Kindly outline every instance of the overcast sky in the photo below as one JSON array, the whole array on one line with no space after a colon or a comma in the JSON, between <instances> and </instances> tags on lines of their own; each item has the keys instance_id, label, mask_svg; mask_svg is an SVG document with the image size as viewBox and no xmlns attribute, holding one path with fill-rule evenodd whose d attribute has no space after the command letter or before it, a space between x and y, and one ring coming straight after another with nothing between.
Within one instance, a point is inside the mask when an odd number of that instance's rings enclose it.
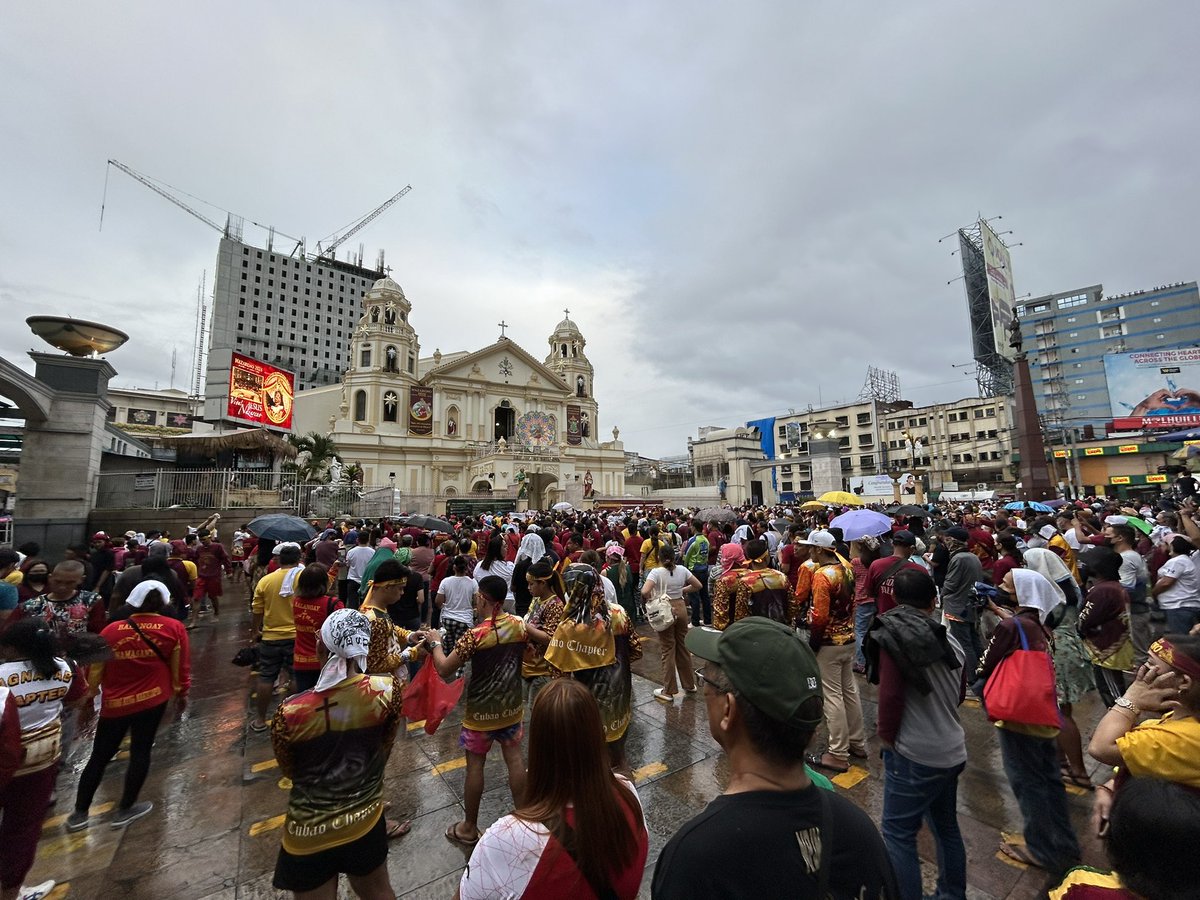
<instances>
[{"instance_id":1,"label":"overcast sky","mask_svg":"<svg viewBox=\"0 0 1200 900\"><path fill-rule=\"evenodd\" d=\"M921 404L973 395L969 333L954 241L937 241L983 212L1011 230L1016 293L1040 294L1101 282L1109 293L1196 279L1200 63L1194 42L1200 15L1194 3L956 3L201 3L11 4L0 32L0 109L6 132L0 175L0 354L31 369L25 316L40 312L93 318L127 329L132 341L110 356L121 386L168 386L173 348L178 350L177 387L188 387L196 288L203 270L212 278L219 235L119 172L110 175L103 231L98 229L107 158L113 158L215 204L314 243L411 183L413 191L349 243L365 242L368 261L381 246L411 302L423 352L475 349L496 340L501 317L513 325L508 334L540 358L564 306L581 326L596 373L602 437L617 423L627 447L651 455L681 453L699 424L724 425L857 396L869 364L898 371L903 396ZM266 240L248 223L247 240Z\"/></svg>"}]
</instances>

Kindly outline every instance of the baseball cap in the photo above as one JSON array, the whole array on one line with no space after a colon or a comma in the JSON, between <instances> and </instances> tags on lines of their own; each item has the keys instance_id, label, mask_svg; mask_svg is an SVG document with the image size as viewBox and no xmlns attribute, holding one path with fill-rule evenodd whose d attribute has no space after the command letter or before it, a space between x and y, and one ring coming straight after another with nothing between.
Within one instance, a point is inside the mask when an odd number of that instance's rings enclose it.
<instances>
[{"instance_id":1,"label":"baseball cap","mask_svg":"<svg viewBox=\"0 0 1200 900\"><path fill-rule=\"evenodd\" d=\"M945 532L946 536L952 539L964 542L970 540L970 533L964 528L957 526L949 529Z\"/></svg>"},{"instance_id":2,"label":"baseball cap","mask_svg":"<svg viewBox=\"0 0 1200 900\"><path fill-rule=\"evenodd\" d=\"M782 624L761 616L750 616L735 622L722 632L706 625L689 630L685 642L688 650L701 658L719 665L737 692L769 718L781 723L816 726L823 721L823 712L811 719L800 717L800 709L809 699L822 697L820 672L814 652L795 632Z\"/></svg>"},{"instance_id":3,"label":"baseball cap","mask_svg":"<svg viewBox=\"0 0 1200 900\"><path fill-rule=\"evenodd\" d=\"M899 544L903 546L916 546L917 540L914 534L906 530L902 530L893 534L891 538L893 544Z\"/></svg>"},{"instance_id":4,"label":"baseball cap","mask_svg":"<svg viewBox=\"0 0 1200 900\"><path fill-rule=\"evenodd\" d=\"M108 539L108 535L103 531L98 531L92 535L91 540L93 541L100 540L104 540Z\"/></svg>"},{"instance_id":5,"label":"baseball cap","mask_svg":"<svg viewBox=\"0 0 1200 900\"><path fill-rule=\"evenodd\" d=\"M801 545L814 546L826 549L833 549L836 545L836 541L833 535L827 530L811 531L807 538L796 542Z\"/></svg>"}]
</instances>

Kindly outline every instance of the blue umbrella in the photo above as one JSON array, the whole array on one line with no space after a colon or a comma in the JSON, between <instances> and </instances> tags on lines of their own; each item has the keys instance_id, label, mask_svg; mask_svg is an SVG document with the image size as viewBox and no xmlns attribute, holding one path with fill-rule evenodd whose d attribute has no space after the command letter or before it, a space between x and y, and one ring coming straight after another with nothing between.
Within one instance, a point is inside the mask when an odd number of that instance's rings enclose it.
<instances>
[{"instance_id":1,"label":"blue umbrella","mask_svg":"<svg viewBox=\"0 0 1200 900\"><path fill-rule=\"evenodd\" d=\"M1054 509L1050 506L1041 502L1031 501L1014 501L1005 505L1005 510L1022 511L1028 507L1037 512L1049 513L1053 513Z\"/></svg>"},{"instance_id":2,"label":"blue umbrella","mask_svg":"<svg viewBox=\"0 0 1200 900\"><path fill-rule=\"evenodd\" d=\"M844 539L848 542L859 539L865 536L877 536L890 530L892 523L888 516L872 510L856 509L842 514L834 518L830 523L831 527L836 527L842 529Z\"/></svg>"}]
</instances>

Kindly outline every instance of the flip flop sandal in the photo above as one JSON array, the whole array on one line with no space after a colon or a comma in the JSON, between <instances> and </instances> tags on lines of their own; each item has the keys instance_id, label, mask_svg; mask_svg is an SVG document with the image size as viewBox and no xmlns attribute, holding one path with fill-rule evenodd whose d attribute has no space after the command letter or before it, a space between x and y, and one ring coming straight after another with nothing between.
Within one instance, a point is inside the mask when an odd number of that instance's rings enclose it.
<instances>
[{"instance_id":1,"label":"flip flop sandal","mask_svg":"<svg viewBox=\"0 0 1200 900\"><path fill-rule=\"evenodd\" d=\"M1068 771L1063 771L1062 775L1064 782L1086 790L1094 790L1095 786L1088 775L1086 773L1080 774L1073 774Z\"/></svg>"},{"instance_id":2,"label":"flip flop sandal","mask_svg":"<svg viewBox=\"0 0 1200 900\"><path fill-rule=\"evenodd\" d=\"M261 726L255 723L251 723L249 727L252 732L257 733L263 733L269 730L269 725L264 723Z\"/></svg>"},{"instance_id":3,"label":"flip flop sandal","mask_svg":"<svg viewBox=\"0 0 1200 900\"><path fill-rule=\"evenodd\" d=\"M812 767L821 769L838 774L843 774L849 771L849 766L839 767L830 765L824 762L822 755L810 754L805 757L805 761Z\"/></svg>"},{"instance_id":4,"label":"flip flop sandal","mask_svg":"<svg viewBox=\"0 0 1200 900\"><path fill-rule=\"evenodd\" d=\"M1044 866L1034 857L1029 852L1025 846L1021 845L1002 842L1000 845L1000 852L1006 856L1016 861L1028 866L1044 870Z\"/></svg>"},{"instance_id":5,"label":"flip flop sandal","mask_svg":"<svg viewBox=\"0 0 1200 900\"><path fill-rule=\"evenodd\" d=\"M386 836L389 841L407 835L411 830L412 824L411 820L400 822L392 820L387 820L385 827Z\"/></svg>"},{"instance_id":6,"label":"flip flop sandal","mask_svg":"<svg viewBox=\"0 0 1200 900\"><path fill-rule=\"evenodd\" d=\"M445 833L446 838L453 842L463 846L472 847L478 843L479 839L479 834L472 839L464 839L458 835L457 828L460 823L456 822L450 825Z\"/></svg>"}]
</instances>

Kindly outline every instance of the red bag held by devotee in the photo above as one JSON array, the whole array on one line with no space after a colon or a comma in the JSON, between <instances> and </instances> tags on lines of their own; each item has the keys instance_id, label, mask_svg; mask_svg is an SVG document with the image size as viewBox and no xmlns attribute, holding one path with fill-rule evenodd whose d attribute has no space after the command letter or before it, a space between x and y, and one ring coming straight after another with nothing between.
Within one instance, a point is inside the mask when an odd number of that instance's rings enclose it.
<instances>
[{"instance_id":1,"label":"red bag held by devotee","mask_svg":"<svg viewBox=\"0 0 1200 900\"><path fill-rule=\"evenodd\" d=\"M1056 692L1055 671L1049 654L1042 650L1030 650L1020 619L1015 619L1022 649L1013 652L1001 662L984 687L984 702L989 720L1058 728L1061 724Z\"/></svg>"},{"instance_id":2,"label":"red bag held by devotee","mask_svg":"<svg viewBox=\"0 0 1200 900\"><path fill-rule=\"evenodd\" d=\"M424 729L427 734L435 733L441 722L457 704L465 687L464 679L460 678L448 684L438 674L432 661L426 661L405 688L402 701L402 713L409 721L418 722L424 719Z\"/></svg>"}]
</instances>

